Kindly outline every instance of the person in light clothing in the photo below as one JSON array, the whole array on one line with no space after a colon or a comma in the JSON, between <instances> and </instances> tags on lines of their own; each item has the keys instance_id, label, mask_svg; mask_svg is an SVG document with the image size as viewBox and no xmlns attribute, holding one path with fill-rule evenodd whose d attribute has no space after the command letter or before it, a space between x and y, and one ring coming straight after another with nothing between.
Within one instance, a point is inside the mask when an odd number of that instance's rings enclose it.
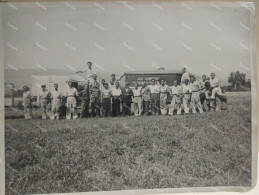
<instances>
[{"instance_id":1,"label":"person in light clothing","mask_svg":"<svg viewBox=\"0 0 259 195\"><path fill-rule=\"evenodd\" d=\"M151 113L154 115L158 115L159 113L159 97L160 87L156 84L156 80L154 79L151 80L152 84L150 85L148 85L148 86L150 93L151 103L150 101L151 107Z\"/></svg>"},{"instance_id":2,"label":"person in light clothing","mask_svg":"<svg viewBox=\"0 0 259 195\"><path fill-rule=\"evenodd\" d=\"M136 116L140 116L142 112L142 89L136 82L135 87L133 90L133 95L134 111L134 115Z\"/></svg>"},{"instance_id":3,"label":"person in light clothing","mask_svg":"<svg viewBox=\"0 0 259 195\"><path fill-rule=\"evenodd\" d=\"M54 119L58 119L60 118L60 114L61 100L62 96L61 92L58 88L58 84L54 84L54 91L51 92L51 117L49 118Z\"/></svg>"},{"instance_id":4,"label":"person in light clothing","mask_svg":"<svg viewBox=\"0 0 259 195\"><path fill-rule=\"evenodd\" d=\"M115 86L115 84L118 80L117 81L116 76L117 75L113 74L112 73L111 78L109 85L109 88L114 88Z\"/></svg>"},{"instance_id":5,"label":"person in light clothing","mask_svg":"<svg viewBox=\"0 0 259 195\"><path fill-rule=\"evenodd\" d=\"M24 86L23 89L24 93L23 91L23 99L24 115L25 119L32 119L32 96L30 91L28 87L26 86Z\"/></svg>"},{"instance_id":6,"label":"person in light clothing","mask_svg":"<svg viewBox=\"0 0 259 195\"><path fill-rule=\"evenodd\" d=\"M46 89L46 85L43 85L41 86L42 90L39 95L39 100L42 113L42 119L45 119L43 120L47 119L50 114L49 111L50 113L50 94L48 90Z\"/></svg>"},{"instance_id":7,"label":"person in light clothing","mask_svg":"<svg viewBox=\"0 0 259 195\"><path fill-rule=\"evenodd\" d=\"M186 81L184 80L188 80L188 83L190 81L190 77L188 72L187 72L185 67L182 68L182 74L183 72L181 79L181 85Z\"/></svg>"},{"instance_id":8,"label":"person in light clothing","mask_svg":"<svg viewBox=\"0 0 259 195\"><path fill-rule=\"evenodd\" d=\"M219 84L219 80L216 78L215 77L215 73L211 73L211 77L210 81L211 91L212 89L211 99L215 99L215 94L217 94L221 96L225 96L225 94L223 94Z\"/></svg>"},{"instance_id":9,"label":"person in light clothing","mask_svg":"<svg viewBox=\"0 0 259 195\"><path fill-rule=\"evenodd\" d=\"M104 87L101 91L101 96L103 108L102 107L102 112L104 117L110 117L111 115L111 99L112 93L111 89L108 88L109 84L108 86L108 83L104 83L103 85Z\"/></svg>"},{"instance_id":10,"label":"person in light clothing","mask_svg":"<svg viewBox=\"0 0 259 195\"><path fill-rule=\"evenodd\" d=\"M122 92L120 88L119 82L115 82L115 87L111 88L112 98L112 116L115 117L119 116L120 112L120 108L121 98Z\"/></svg>"},{"instance_id":11,"label":"person in light clothing","mask_svg":"<svg viewBox=\"0 0 259 195\"><path fill-rule=\"evenodd\" d=\"M145 83L143 86L142 96L143 102L143 112L144 116L147 116L149 113L150 97L150 91L147 85Z\"/></svg>"},{"instance_id":12,"label":"person in light clothing","mask_svg":"<svg viewBox=\"0 0 259 195\"><path fill-rule=\"evenodd\" d=\"M187 114L189 114L189 107L191 95L191 91L189 83L189 80L187 79L185 80L184 81L184 82L182 86L182 91L183 97L182 104L184 109L184 113Z\"/></svg>"},{"instance_id":13,"label":"person in light clothing","mask_svg":"<svg viewBox=\"0 0 259 195\"><path fill-rule=\"evenodd\" d=\"M167 113L167 98L169 90L169 89L168 85L165 84L165 80L163 79L161 79L160 90L160 107L161 113L162 115L166 115Z\"/></svg>"},{"instance_id":14,"label":"person in light clothing","mask_svg":"<svg viewBox=\"0 0 259 195\"><path fill-rule=\"evenodd\" d=\"M190 90L192 94L191 97L191 101L190 106L192 110L193 115L194 114L197 113L196 110L197 107L199 111L199 113L203 113L203 111L200 99L200 91L202 90L201 86L199 82L194 79L196 78L192 75L191 77L190 75Z\"/></svg>"},{"instance_id":15,"label":"person in light clothing","mask_svg":"<svg viewBox=\"0 0 259 195\"><path fill-rule=\"evenodd\" d=\"M180 115L181 113L181 107L182 99L181 101L182 93L181 88L178 84L176 79L175 81L174 79L173 86L169 88L169 92L172 97L172 100L170 105L169 106L169 111L168 113L171 117L173 114L176 107L177 113L177 115Z\"/></svg>"},{"instance_id":16,"label":"person in light clothing","mask_svg":"<svg viewBox=\"0 0 259 195\"><path fill-rule=\"evenodd\" d=\"M86 81L92 82L93 78L93 76L95 73L95 72L92 66L92 62L87 62L87 68L85 70L76 72L77 73L84 73L85 75Z\"/></svg>"},{"instance_id":17,"label":"person in light clothing","mask_svg":"<svg viewBox=\"0 0 259 195\"><path fill-rule=\"evenodd\" d=\"M76 88L72 86L72 81L70 81L69 80L68 85L69 86L66 92L66 95L65 95L67 99L66 106L66 119L68 119L68 120L72 118L72 119L76 119L78 117L77 110L77 104L76 97L78 97L78 92Z\"/></svg>"}]
</instances>

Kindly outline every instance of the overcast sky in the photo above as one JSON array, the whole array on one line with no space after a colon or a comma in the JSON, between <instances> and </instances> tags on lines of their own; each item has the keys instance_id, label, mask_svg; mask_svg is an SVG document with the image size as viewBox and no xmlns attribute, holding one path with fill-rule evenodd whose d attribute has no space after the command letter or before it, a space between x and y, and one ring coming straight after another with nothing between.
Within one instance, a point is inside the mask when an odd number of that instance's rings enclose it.
<instances>
[{"instance_id":1,"label":"overcast sky","mask_svg":"<svg viewBox=\"0 0 259 195\"><path fill-rule=\"evenodd\" d=\"M80 70L85 67L87 61L92 61L98 71L104 71L118 73L133 70L154 70L160 67L173 70L180 69L185 65L189 71L200 75L215 72L218 77L226 79L231 71L238 70L247 73L250 78L250 13L247 9L237 4L234 7L208 3L204 4L188 3L157 3L151 2L147 3L121 2L97 3L92 2L82 3L61 3L10 3L3 6L1 15L5 42L4 51L5 68L17 69L26 68L46 69L50 68Z\"/></svg>"}]
</instances>

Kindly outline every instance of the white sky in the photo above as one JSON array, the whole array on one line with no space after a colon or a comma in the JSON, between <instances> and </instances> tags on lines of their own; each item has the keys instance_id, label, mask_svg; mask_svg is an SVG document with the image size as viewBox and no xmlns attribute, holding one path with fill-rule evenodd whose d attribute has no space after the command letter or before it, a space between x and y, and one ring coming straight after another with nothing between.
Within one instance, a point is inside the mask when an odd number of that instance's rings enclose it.
<instances>
[{"instance_id":1,"label":"white sky","mask_svg":"<svg viewBox=\"0 0 259 195\"><path fill-rule=\"evenodd\" d=\"M128 2L124 3L119 2L99 3L90 2L80 3L11 3L2 5L2 20L5 44L4 51L5 68L42 68L68 69L79 70L84 68L87 61L92 61L99 71L113 72L118 74L125 71L136 70L153 70L159 67L175 70L187 66L188 70L199 75L214 72L220 78L226 80L230 72L238 70L247 73L250 78L250 13L246 8L238 6L233 7L207 3L206 4L188 3L155 3L151 2L147 3Z\"/></svg>"}]
</instances>

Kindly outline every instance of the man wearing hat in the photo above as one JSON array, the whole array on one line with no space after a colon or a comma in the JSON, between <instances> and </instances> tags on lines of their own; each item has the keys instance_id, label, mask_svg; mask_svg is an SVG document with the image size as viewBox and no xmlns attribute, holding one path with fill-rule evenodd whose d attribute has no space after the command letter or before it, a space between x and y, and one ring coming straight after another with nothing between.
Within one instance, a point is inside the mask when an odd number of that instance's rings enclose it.
<instances>
[{"instance_id":1,"label":"man wearing hat","mask_svg":"<svg viewBox=\"0 0 259 195\"><path fill-rule=\"evenodd\" d=\"M151 107L151 111L153 115L158 115L159 113L159 99L160 87L156 84L156 80L154 78L151 80L152 84L150 85L148 85L148 86L150 93L151 103L150 101Z\"/></svg>"},{"instance_id":2,"label":"man wearing hat","mask_svg":"<svg viewBox=\"0 0 259 195\"><path fill-rule=\"evenodd\" d=\"M129 83L126 83L124 88L122 90L122 108L123 116L130 116L131 114L131 106L133 94L132 89L129 88Z\"/></svg>"},{"instance_id":3,"label":"man wearing hat","mask_svg":"<svg viewBox=\"0 0 259 195\"><path fill-rule=\"evenodd\" d=\"M88 82L84 85L84 89L83 90L79 92L79 97L80 97L82 101L81 104L80 119L87 117L89 117L89 106L90 102L89 91L89 82Z\"/></svg>"},{"instance_id":4,"label":"man wearing hat","mask_svg":"<svg viewBox=\"0 0 259 195\"><path fill-rule=\"evenodd\" d=\"M189 109L190 109L189 107L191 95L191 91L189 83L189 81L190 80L186 79L183 81L182 90L183 97L182 104L184 109L184 113L187 114L189 114Z\"/></svg>"},{"instance_id":5,"label":"man wearing hat","mask_svg":"<svg viewBox=\"0 0 259 195\"><path fill-rule=\"evenodd\" d=\"M105 82L103 85L104 87L101 91L102 106L102 113L104 117L110 117L111 115L111 99L112 93L108 86L109 86L108 83Z\"/></svg>"},{"instance_id":6,"label":"man wearing hat","mask_svg":"<svg viewBox=\"0 0 259 195\"><path fill-rule=\"evenodd\" d=\"M50 98L51 96L48 90L46 89L46 85L42 85L41 88L42 90L39 95L39 100L42 113L42 119L47 119L50 114L49 111L50 113Z\"/></svg>"},{"instance_id":7,"label":"man wearing hat","mask_svg":"<svg viewBox=\"0 0 259 195\"><path fill-rule=\"evenodd\" d=\"M61 92L58 88L58 84L54 84L54 89L51 93L51 117L49 118L54 119L58 119L60 118L60 114L61 100L62 96Z\"/></svg>"},{"instance_id":8,"label":"man wearing hat","mask_svg":"<svg viewBox=\"0 0 259 195\"><path fill-rule=\"evenodd\" d=\"M72 80L71 80L69 81L68 82L68 86L69 86L66 92L67 101L66 104L67 109L66 110L66 119L68 119L68 120L72 118L72 119L76 119L78 117L77 110L77 104L76 97L78 97L78 92L76 88L74 87L73 86Z\"/></svg>"},{"instance_id":9,"label":"man wearing hat","mask_svg":"<svg viewBox=\"0 0 259 195\"><path fill-rule=\"evenodd\" d=\"M32 117L32 105L31 100L32 98L31 93L28 87L26 86L24 86L23 89L24 93L23 91L23 99L24 115L25 119L31 119Z\"/></svg>"},{"instance_id":10,"label":"man wearing hat","mask_svg":"<svg viewBox=\"0 0 259 195\"><path fill-rule=\"evenodd\" d=\"M191 97L190 107L191 107L193 115L195 113L197 113L196 108L198 108L199 112L199 113L203 113L203 111L200 99L200 93L202 89L202 88L199 82L195 80L195 78L192 74L190 77L190 89L192 94Z\"/></svg>"},{"instance_id":11,"label":"man wearing hat","mask_svg":"<svg viewBox=\"0 0 259 195\"><path fill-rule=\"evenodd\" d=\"M166 115L167 113L167 97L169 90L168 84L167 86L165 83L165 79L161 79L160 90L160 107L161 113L162 115Z\"/></svg>"},{"instance_id":12,"label":"man wearing hat","mask_svg":"<svg viewBox=\"0 0 259 195\"><path fill-rule=\"evenodd\" d=\"M93 117L95 116L100 117L100 93L101 95L100 87L100 83L98 79L97 80L97 75L95 74L93 74L93 79L90 85L90 101L91 109L90 107L91 112L91 116Z\"/></svg>"}]
</instances>

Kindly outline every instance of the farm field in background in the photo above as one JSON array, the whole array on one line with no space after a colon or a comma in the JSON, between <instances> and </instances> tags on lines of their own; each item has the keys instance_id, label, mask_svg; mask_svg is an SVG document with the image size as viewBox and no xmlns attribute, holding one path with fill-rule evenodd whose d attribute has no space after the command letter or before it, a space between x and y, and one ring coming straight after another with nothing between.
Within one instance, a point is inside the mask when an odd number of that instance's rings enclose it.
<instances>
[{"instance_id":1,"label":"farm field in background","mask_svg":"<svg viewBox=\"0 0 259 195\"><path fill-rule=\"evenodd\" d=\"M17 119L5 119L5 126L6 194L70 192L95 191L163 188L196 187L214 186L251 186L251 92L237 93L227 93L228 101L228 110L193 115L169 116L128 117L110 118L95 118L79 120L62 120L58 121L35 119L31 120ZM23 112L7 109L5 113L9 118L13 115L19 116Z\"/></svg>"}]
</instances>

